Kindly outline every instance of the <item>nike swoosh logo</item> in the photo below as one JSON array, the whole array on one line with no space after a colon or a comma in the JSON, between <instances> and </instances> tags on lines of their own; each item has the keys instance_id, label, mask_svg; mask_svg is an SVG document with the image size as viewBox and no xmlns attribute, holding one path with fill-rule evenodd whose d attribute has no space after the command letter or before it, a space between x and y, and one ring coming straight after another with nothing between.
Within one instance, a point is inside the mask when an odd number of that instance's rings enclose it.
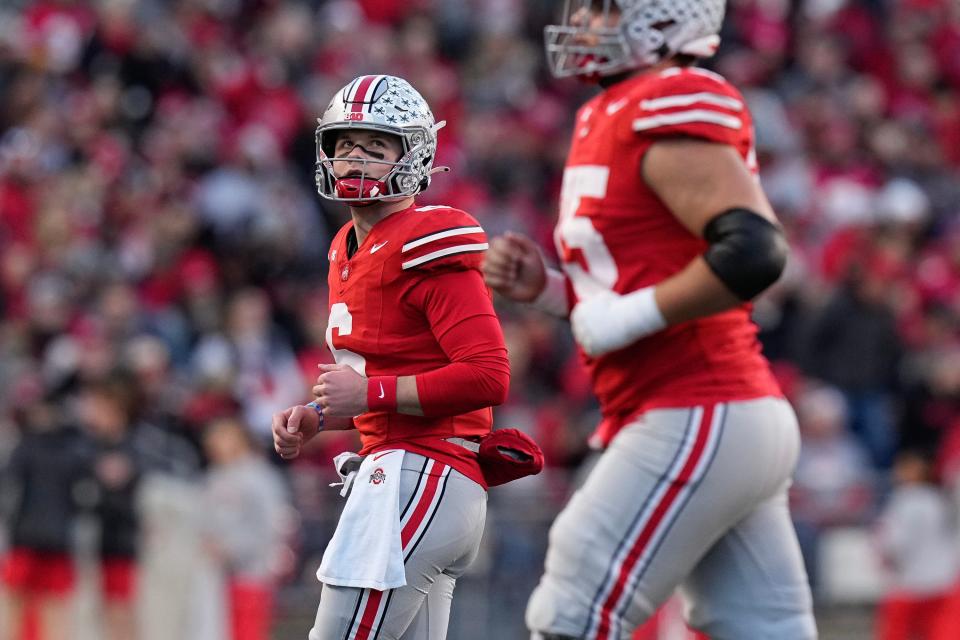
<instances>
[{"instance_id":1,"label":"nike swoosh logo","mask_svg":"<svg viewBox=\"0 0 960 640\"><path fill-rule=\"evenodd\" d=\"M380 244L375 244L371 247L370 252L372 254L376 252L388 243L390 241L386 241Z\"/></svg>"},{"instance_id":2,"label":"nike swoosh logo","mask_svg":"<svg viewBox=\"0 0 960 640\"><path fill-rule=\"evenodd\" d=\"M392 453L394 453L394 451L388 451L374 456L373 459L375 461L382 457L383 457Z\"/></svg>"},{"instance_id":3,"label":"nike swoosh logo","mask_svg":"<svg viewBox=\"0 0 960 640\"><path fill-rule=\"evenodd\" d=\"M607 115L613 115L627 105L629 100L625 98L610 104L606 107L606 111Z\"/></svg>"},{"instance_id":4,"label":"nike swoosh logo","mask_svg":"<svg viewBox=\"0 0 960 640\"><path fill-rule=\"evenodd\" d=\"M385 392L382 383L383 382L379 383L380 389L380 394L378 397L379 399L383 399L385 396Z\"/></svg>"}]
</instances>

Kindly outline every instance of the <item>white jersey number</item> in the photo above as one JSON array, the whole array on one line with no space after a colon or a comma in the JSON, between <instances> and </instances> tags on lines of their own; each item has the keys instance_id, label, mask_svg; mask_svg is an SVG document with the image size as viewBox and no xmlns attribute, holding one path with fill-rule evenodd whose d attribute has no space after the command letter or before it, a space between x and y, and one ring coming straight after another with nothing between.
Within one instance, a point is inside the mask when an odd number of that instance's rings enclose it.
<instances>
[{"instance_id":1,"label":"white jersey number","mask_svg":"<svg viewBox=\"0 0 960 640\"><path fill-rule=\"evenodd\" d=\"M590 218L575 215L583 198L602 198L606 196L609 173L609 167L594 165L568 167L564 173L561 192L560 217L555 237L560 255L564 255L570 250L579 249L582 253L586 269L579 262L564 261L563 268L570 279L578 299L586 299L602 291L612 290L619 277L617 266L601 234L597 231Z\"/></svg>"},{"instance_id":2,"label":"white jersey number","mask_svg":"<svg viewBox=\"0 0 960 640\"><path fill-rule=\"evenodd\" d=\"M353 318L346 303L335 303L330 310L326 332L326 342L332 353L337 364L345 364L349 366L361 375L365 376L366 361L362 356L346 349L336 349L333 342L333 328L338 329L338 336L350 335L353 327Z\"/></svg>"}]
</instances>

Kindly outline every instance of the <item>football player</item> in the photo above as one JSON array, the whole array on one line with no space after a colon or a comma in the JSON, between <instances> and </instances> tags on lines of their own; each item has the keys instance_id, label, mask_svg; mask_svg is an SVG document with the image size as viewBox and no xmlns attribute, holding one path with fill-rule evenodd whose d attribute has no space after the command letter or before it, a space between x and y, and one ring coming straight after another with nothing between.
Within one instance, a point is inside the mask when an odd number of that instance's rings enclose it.
<instances>
[{"instance_id":1,"label":"football player","mask_svg":"<svg viewBox=\"0 0 960 640\"><path fill-rule=\"evenodd\" d=\"M777 280L788 256L784 234L758 182L751 117L741 94L720 75L693 66L717 50L725 0L570 0L561 23L544 29L548 62L554 76L597 80L603 90L578 110L564 176L555 239L563 271L548 269L533 242L514 233L493 240L483 265L487 283L506 297L568 317L601 405L603 419L592 439L605 453L552 526L544 573L527 606L526 621L534 639L625 639L680 586L690 624L715 640L809 640L816 637L810 592L787 507L787 490L800 445L796 420L761 353L748 302Z\"/></svg>"},{"instance_id":2,"label":"football player","mask_svg":"<svg viewBox=\"0 0 960 640\"><path fill-rule=\"evenodd\" d=\"M394 638L436 640L445 638L454 583L477 553L486 513L486 484L477 460L477 441L491 431L492 407L504 402L509 382L509 368L503 335L479 266L488 241L478 222L466 212L443 206L416 206L415 196L429 186L440 127L422 96L402 78L372 74L355 79L335 95L316 128L316 184L321 197L348 204L351 218L334 238L329 250L329 325L326 339L337 364L322 366L311 405L292 407L274 416L272 427L276 450L283 458L296 458L303 444L321 430L358 428L360 434L362 463L348 456L339 470L352 485L342 517L317 574L324 584L311 640Z\"/></svg>"}]
</instances>

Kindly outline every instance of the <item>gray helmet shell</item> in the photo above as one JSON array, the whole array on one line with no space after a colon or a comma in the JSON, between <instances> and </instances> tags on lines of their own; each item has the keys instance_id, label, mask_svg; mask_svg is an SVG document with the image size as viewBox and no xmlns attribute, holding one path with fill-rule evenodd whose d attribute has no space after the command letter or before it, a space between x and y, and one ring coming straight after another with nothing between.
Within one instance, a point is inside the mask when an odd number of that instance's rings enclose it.
<instances>
[{"instance_id":1,"label":"gray helmet shell","mask_svg":"<svg viewBox=\"0 0 960 640\"><path fill-rule=\"evenodd\" d=\"M402 199L424 191L429 185L437 147L437 132L446 122L437 123L427 102L407 81L399 77L384 75L368 75L356 78L337 92L318 122L316 133L316 181L318 193L323 198L345 202ZM338 133L349 129L377 130L398 136L402 140L403 154L397 162L377 162L392 165L390 171L380 179L386 186L385 190L373 197L351 198L339 197L335 187L336 179L333 173L334 150Z\"/></svg>"},{"instance_id":2,"label":"gray helmet shell","mask_svg":"<svg viewBox=\"0 0 960 640\"><path fill-rule=\"evenodd\" d=\"M582 76L608 76L634 69L646 68L678 54L685 54L703 58L713 56L720 42L719 36L726 8L726 0L584 0L567 0L562 24L545 26L545 43L548 64L554 77ZM606 26L591 26L590 16L603 19L598 23Z\"/></svg>"}]
</instances>

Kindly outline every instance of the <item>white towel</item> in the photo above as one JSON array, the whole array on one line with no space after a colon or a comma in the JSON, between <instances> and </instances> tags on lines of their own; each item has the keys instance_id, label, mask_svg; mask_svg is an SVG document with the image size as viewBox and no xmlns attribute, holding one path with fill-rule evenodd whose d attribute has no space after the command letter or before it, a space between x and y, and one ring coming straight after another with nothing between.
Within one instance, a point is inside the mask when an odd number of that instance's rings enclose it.
<instances>
[{"instance_id":1,"label":"white towel","mask_svg":"<svg viewBox=\"0 0 960 640\"><path fill-rule=\"evenodd\" d=\"M346 491L352 479L352 486L336 530L324 553L317 576L321 582L332 585L385 590L406 585L401 539L399 508L399 488L404 450L387 450L366 456L353 478L343 475ZM346 458L338 457L338 474Z\"/></svg>"}]
</instances>

